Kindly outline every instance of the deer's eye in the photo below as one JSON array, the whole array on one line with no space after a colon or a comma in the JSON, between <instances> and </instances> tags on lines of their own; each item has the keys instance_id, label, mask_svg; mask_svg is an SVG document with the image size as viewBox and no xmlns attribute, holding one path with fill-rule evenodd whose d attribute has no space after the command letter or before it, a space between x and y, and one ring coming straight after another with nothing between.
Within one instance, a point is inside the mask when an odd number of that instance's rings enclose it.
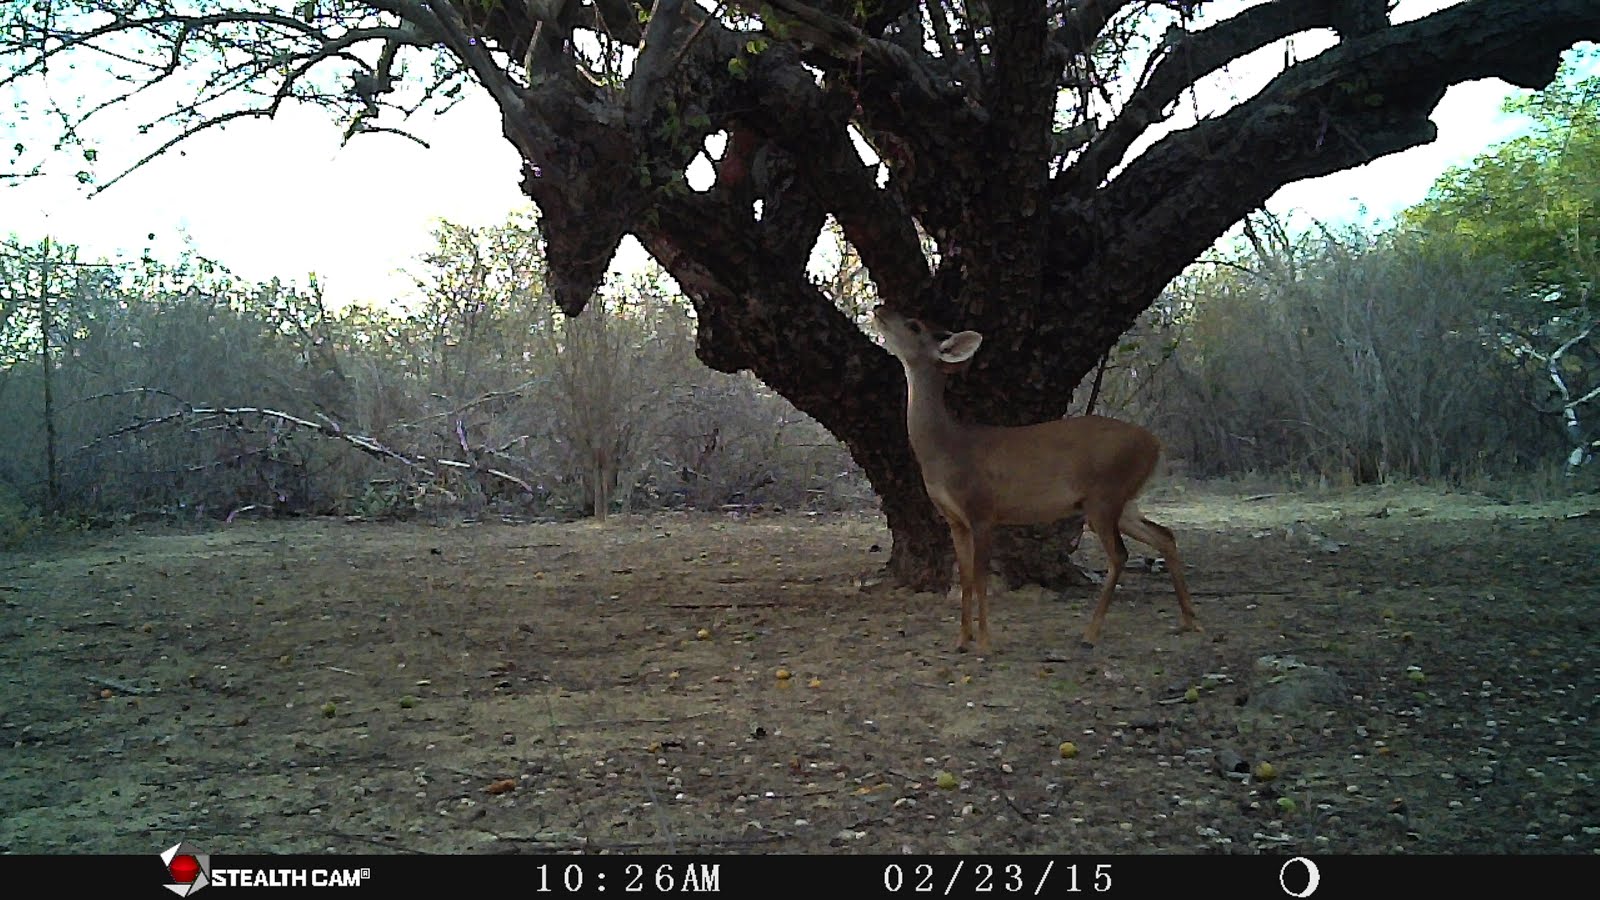
<instances>
[{"instance_id":1,"label":"deer's eye","mask_svg":"<svg viewBox=\"0 0 1600 900\"><path fill-rule=\"evenodd\" d=\"M922 333L923 329L922 325L915 320L908 320L908 326L910 331L915 334L919 334Z\"/></svg>"}]
</instances>

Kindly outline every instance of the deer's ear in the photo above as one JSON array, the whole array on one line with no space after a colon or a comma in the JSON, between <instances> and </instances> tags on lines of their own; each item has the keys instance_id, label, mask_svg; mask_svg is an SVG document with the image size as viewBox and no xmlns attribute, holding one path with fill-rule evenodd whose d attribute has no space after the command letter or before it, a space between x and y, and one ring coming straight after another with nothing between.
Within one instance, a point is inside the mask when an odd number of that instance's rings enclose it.
<instances>
[{"instance_id":1,"label":"deer's ear","mask_svg":"<svg viewBox=\"0 0 1600 900\"><path fill-rule=\"evenodd\" d=\"M963 331L950 336L939 345L938 355L939 361L949 364L957 364L966 362L976 353L982 341L982 336L976 331Z\"/></svg>"}]
</instances>

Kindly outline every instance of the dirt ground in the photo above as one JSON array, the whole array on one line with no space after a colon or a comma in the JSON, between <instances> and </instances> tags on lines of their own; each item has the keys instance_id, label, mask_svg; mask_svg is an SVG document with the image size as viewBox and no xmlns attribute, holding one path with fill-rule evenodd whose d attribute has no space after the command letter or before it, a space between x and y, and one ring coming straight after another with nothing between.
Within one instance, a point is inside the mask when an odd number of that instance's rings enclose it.
<instances>
[{"instance_id":1,"label":"dirt ground","mask_svg":"<svg viewBox=\"0 0 1600 900\"><path fill-rule=\"evenodd\" d=\"M1202 486L1167 486L1143 506L1179 533L1204 634L1180 634L1168 577L1136 569L1125 577L1098 648L1079 647L1093 591L1015 590L995 598L993 655L956 654L956 600L873 587L889 538L878 516L655 514L597 523L410 525L297 520L92 535L2 555L0 851L153 853L183 838L213 853L301 852L1144 853L1600 853L1596 630L1600 617L1600 498L1510 505L1467 495L1391 487L1324 498L1227 495ZM1098 544L1086 538L1085 563L1099 564Z\"/></svg>"}]
</instances>

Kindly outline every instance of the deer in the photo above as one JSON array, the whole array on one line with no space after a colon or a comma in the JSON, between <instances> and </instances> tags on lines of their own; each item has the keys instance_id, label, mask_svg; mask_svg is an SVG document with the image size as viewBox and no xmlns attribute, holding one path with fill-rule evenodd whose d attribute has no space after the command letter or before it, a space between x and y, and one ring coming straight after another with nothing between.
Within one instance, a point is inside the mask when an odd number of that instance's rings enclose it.
<instances>
[{"instance_id":1,"label":"deer","mask_svg":"<svg viewBox=\"0 0 1600 900\"><path fill-rule=\"evenodd\" d=\"M971 613L976 605L978 652L990 652L987 585L991 546L996 526L1045 524L1080 515L1105 550L1109 566L1092 616L1082 636L1084 647L1097 644L1111 600L1128 557L1124 534L1156 549L1165 559L1178 600L1183 631L1203 631L1195 617L1174 533L1142 515L1135 502L1158 463L1162 448L1157 436L1135 424L1096 415L1076 416L1021 426L993 426L959 421L945 403L946 376L964 370L984 340L976 330L951 333L879 305L871 316L889 351L902 363L907 383L907 433L928 494L949 527L960 574L961 618L957 652L965 652L974 635Z\"/></svg>"}]
</instances>

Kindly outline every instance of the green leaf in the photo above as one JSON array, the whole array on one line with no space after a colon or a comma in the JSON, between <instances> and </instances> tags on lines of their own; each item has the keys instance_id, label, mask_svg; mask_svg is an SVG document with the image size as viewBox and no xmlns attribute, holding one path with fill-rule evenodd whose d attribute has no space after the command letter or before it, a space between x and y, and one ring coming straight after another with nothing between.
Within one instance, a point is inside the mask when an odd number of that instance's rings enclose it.
<instances>
[{"instance_id":1,"label":"green leaf","mask_svg":"<svg viewBox=\"0 0 1600 900\"><path fill-rule=\"evenodd\" d=\"M1507 261L1515 267L1530 321L1546 320L1545 297L1554 296L1570 304L1592 295L1593 261L1600 256L1600 121L1592 98L1600 91L1600 76L1577 78L1577 70L1569 63L1555 82L1541 92L1509 101L1506 109L1528 115L1534 122L1526 132L1489 150L1469 164L1448 171L1434 183L1426 200L1404 212L1402 221L1439 246L1460 245L1474 257Z\"/></svg>"}]
</instances>

